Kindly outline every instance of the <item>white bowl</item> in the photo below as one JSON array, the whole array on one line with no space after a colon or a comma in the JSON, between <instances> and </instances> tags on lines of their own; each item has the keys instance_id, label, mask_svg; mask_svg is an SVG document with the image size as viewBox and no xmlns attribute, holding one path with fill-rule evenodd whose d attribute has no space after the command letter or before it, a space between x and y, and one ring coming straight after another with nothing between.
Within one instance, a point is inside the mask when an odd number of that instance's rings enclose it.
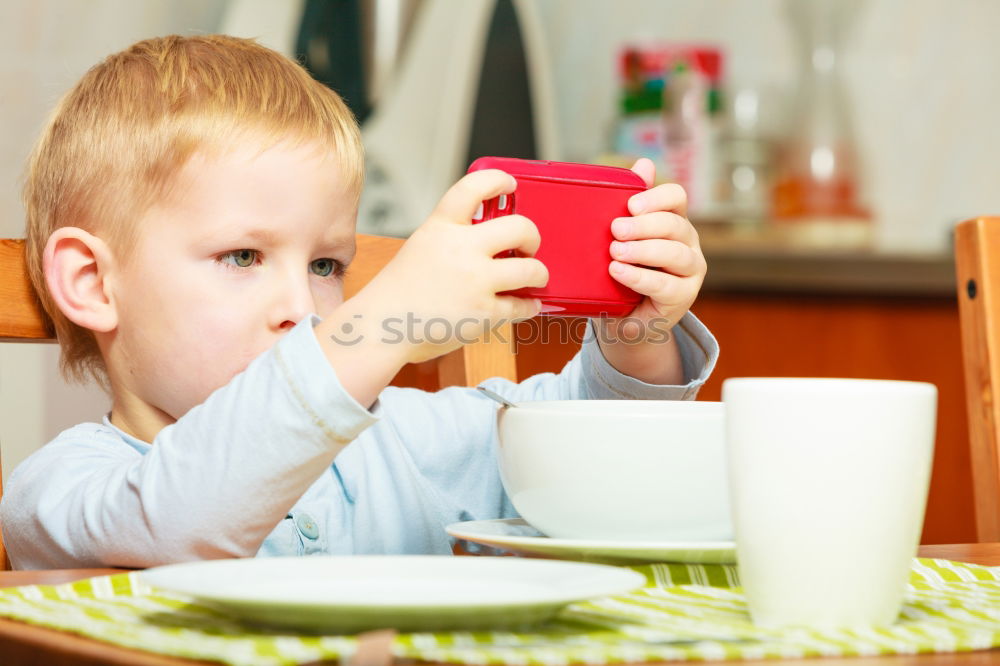
<instances>
[{"instance_id":1,"label":"white bowl","mask_svg":"<svg viewBox=\"0 0 1000 666\"><path fill-rule=\"evenodd\" d=\"M716 402L575 400L527 402L498 411L499 465L503 484L517 511L529 523L547 535L554 538L694 542L733 539L728 494L723 403Z\"/></svg>"}]
</instances>

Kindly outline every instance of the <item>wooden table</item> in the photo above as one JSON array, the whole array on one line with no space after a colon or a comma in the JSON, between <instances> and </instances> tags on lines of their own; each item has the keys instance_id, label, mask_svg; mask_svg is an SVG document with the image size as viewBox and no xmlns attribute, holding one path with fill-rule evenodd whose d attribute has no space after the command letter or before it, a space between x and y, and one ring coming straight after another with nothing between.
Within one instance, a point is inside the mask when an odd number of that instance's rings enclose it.
<instances>
[{"instance_id":1,"label":"wooden table","mask_svg":"<svg viewBox=\"0 0 1000 666\"><path fill-rule=\"evenodd\" d=\"M163 656L120 647L76 635L0 618L0 663L4 666L57 666L105 664L151 666L178 666L213 663ZM772 660L759 663L778 663L782 665L815 666L828 663L833 666L943 666L956 663L960 666L1000 665L1000 649L976 652L855 658ZM919 556L949 559L992 566L1000 566L1000 543L921 546ZM83 578L121 572L116 569L77 569L44 571L0 571L0 587L34 584L57 584Z\"/></svg>"}]
</instances>

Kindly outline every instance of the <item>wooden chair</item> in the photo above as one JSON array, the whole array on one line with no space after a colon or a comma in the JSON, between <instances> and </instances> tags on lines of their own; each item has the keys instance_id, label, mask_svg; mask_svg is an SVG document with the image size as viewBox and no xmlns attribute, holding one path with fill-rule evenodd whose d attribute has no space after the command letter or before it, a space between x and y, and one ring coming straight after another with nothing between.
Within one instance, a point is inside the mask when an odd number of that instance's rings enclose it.
<instances>
[{"instance_id":1,"label":"wooden chair","mask_svg":"<svg viewBox=\"0 0 1000 666\"><path fill-rule=\"evenodd\" d=\"M981 542L1000 542L1000 454L998 450L998 428L1000 424L1000 304L1000 217L981 217L962 222L956 227L955 246L956 268L969 429L977 539Z\"/></svg>"},{"instance_id":2,"label":"wooden chair","mask_svg":"<svg viewBox=\"0 0 1000 666\"><path fill-rule=\"evenodd\" d=\"M436 379L429 388L443 388L449 386L475 386L485 379L496 377L516 380L516 368L511 324L506 324L496 338L466 346L427 364L421 364L424 377L429 369ZM350 267L345 284L345 297L351 297L373 278L395 255L403 243L402 239L359 234L357 238L357 257ZM407 385L408 370L404 370L393 384Z\"/></svg>"},{"instance_id":3,"label":"wooden chair","mask_svg":"<svg viewBox=\"0 0 1000 666\"><path fill-rule=\"evenodd\" d=\"M458 385L473 386L490 377L517 378L511 328L508 324L495 339L469 345L421 366L416 373L412 367L404 369L392 383L399 385L419 384L421 388L441 388ZM26 270L23 239L0 239L0 342L55 342L52 324L41 308L28 278ZM353 263L345 281L345 296L350 297L358 291L392 259L404 241L400 239L359 234L357 238L357 258ZM6 553L0 538L0 568L7 568ZM432 380L428 386L428 376Z\"/></svg>"}]
</instances>

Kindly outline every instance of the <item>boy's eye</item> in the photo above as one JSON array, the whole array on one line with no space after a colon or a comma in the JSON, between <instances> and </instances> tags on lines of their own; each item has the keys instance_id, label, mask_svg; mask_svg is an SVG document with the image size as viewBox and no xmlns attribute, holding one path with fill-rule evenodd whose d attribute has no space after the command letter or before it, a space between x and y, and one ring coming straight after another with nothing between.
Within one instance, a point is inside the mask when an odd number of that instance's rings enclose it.
<instances>
[{"instance_id":1,"label":"boy's eye","mask_svg":"<svg viewBox=\"0 0 1000 666\"><path fill-rule=\"evenodd\" d=\"M227 263L238 267L245 268L253 266L258 258L259 251L250 249L241 249L224 253L219 258L223 263Z\"/></svg>"},{"instance_id":2,"label":"boy's eye","mask_svg":"<svg viewBox=\"0 0 1000 666\"><path fill-rule=\"evenodd\" d=\"M335 260L328 258L323 258L312 261L310 265L310 270L318 276L323 277L329 276L335 272L337 268L337 263Z\"/></svg>"}]
</instances>

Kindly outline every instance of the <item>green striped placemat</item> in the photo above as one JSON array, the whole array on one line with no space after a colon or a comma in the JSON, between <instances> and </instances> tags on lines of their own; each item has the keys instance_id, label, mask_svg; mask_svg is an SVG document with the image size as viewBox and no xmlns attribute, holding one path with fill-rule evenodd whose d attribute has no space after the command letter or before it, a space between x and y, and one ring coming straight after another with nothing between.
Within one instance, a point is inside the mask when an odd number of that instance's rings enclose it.
<instances>
[{"instance_id":1,"label":"green striped placemat","mask_svg":"<svg viewBox=\"0 0 1000 666\"><path fill-rule=\"evenodd\" d=\"M403 634L396 637L393 653L401 657L472 664L598 664L630 661L736 659L964 651L1000 646L1000 569L941 560L915 559L903 610L896 624L859 631L764 630L751 625L734 566L665 564L632 567L647 577L647 586L631 594L572 604L554 620L529 632L468 632ZM237 664L282 665L337 658L354 652L355 639L341 636L300 636L260 630L234 621L210 608L148 588L131 572L59 585L0 589L0 616L77 633L116 644L165 654Z\"/></svg>"}]
</instances>

